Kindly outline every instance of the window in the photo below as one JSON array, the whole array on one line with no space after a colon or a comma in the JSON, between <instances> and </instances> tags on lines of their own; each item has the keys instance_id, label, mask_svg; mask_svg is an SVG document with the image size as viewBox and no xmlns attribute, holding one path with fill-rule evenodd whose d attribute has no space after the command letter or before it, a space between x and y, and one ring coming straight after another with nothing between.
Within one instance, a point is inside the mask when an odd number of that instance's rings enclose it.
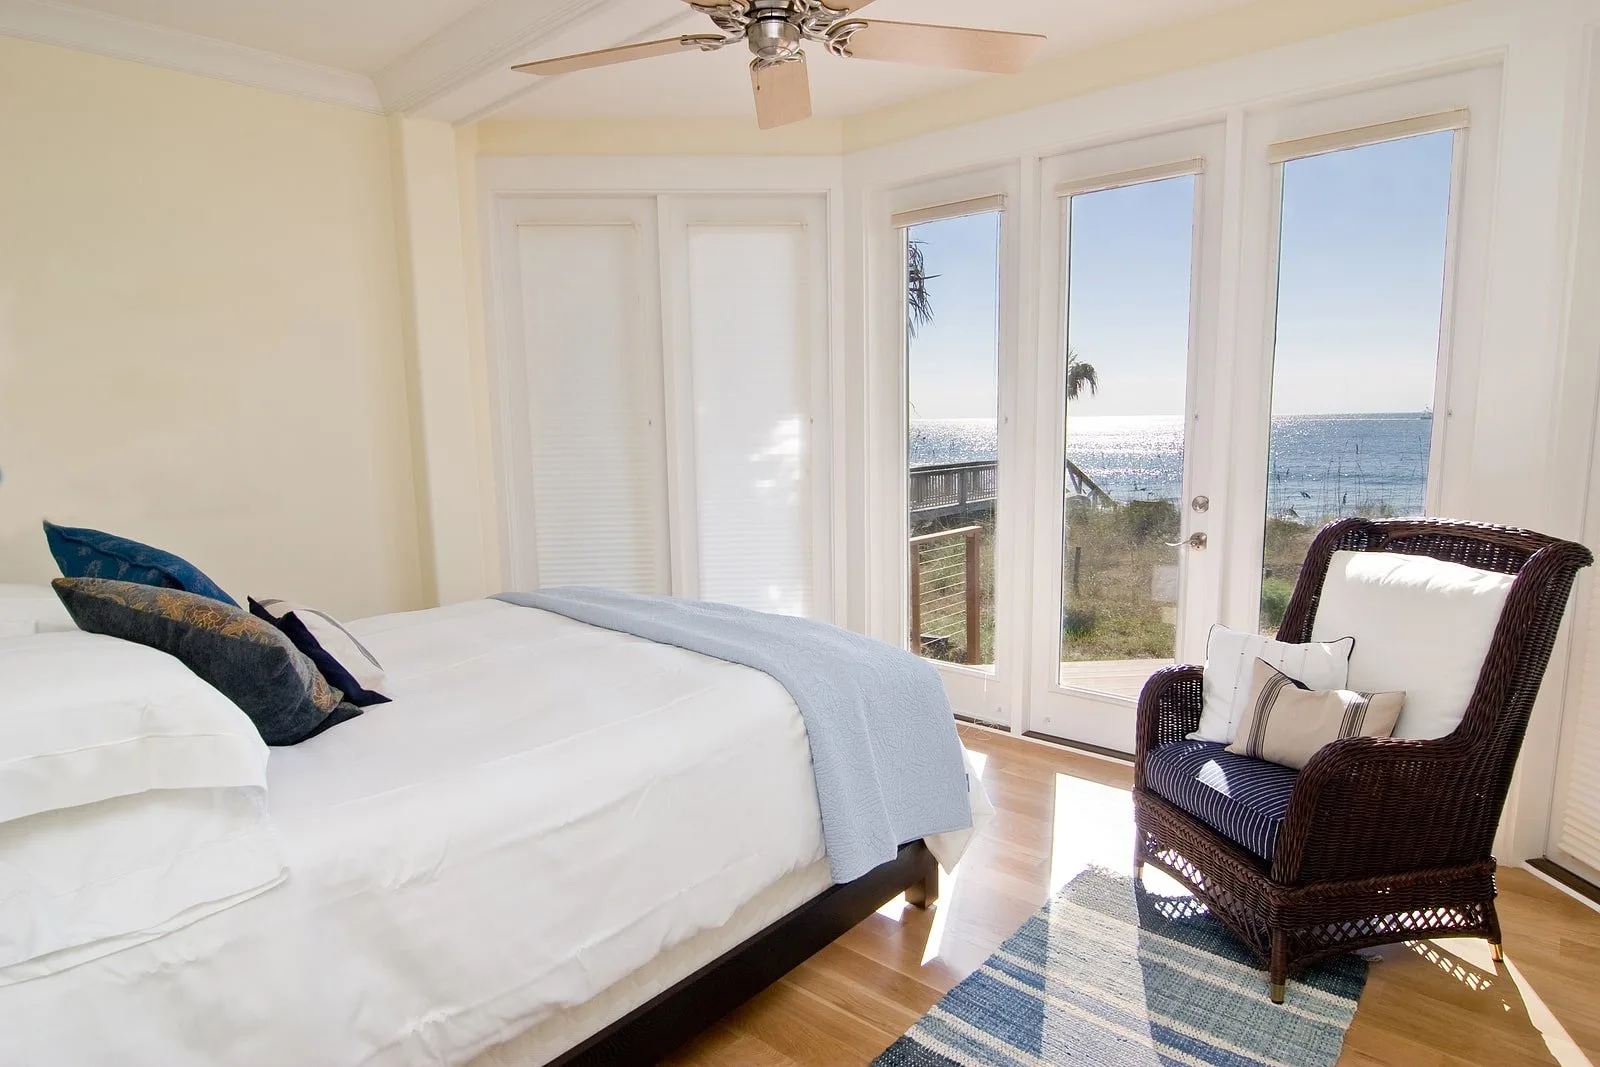
<instances>
[{"instance_id":1,"label":"window","mask_svg":"<svg viewBox=\"0 0 1600 1067\"><path fill-rule=\"evenodd\" d=\"M1259 621L1262 631L1276 631L1313 536L1323 524L1345 516L1422 515L1427 507L1449 219L1457 132L1442 130L1286 160L1281 167L1281 217L1265 526Z\"/></svg>"},{"instance_id":2,"label":"window","mask_svg":"<svg viewBox=\"0 0 1600 1067\"><path fill-rule=\"evenodd\" d=\"M909 647L933 659L990 667L994 664L996 534L999 470L997 406L1000 302L1001 210L981 211L912 224L903 228L906 265L909 584Z\"/></svg>"},{"instance_id":3,"label":"window","mask_svg":"<svg viewBox=\"0 0 1600 1067\"><path fill-rule=\"evenodd\" d=\"M1181 175L1079 193L1070 197L1066 255L1066 413L1064 498L1060 649L1062 684L1132 699L1152 671L1174 660L1180 581L1186 427L1196 175Z\"/></svg>"}]
</instances>

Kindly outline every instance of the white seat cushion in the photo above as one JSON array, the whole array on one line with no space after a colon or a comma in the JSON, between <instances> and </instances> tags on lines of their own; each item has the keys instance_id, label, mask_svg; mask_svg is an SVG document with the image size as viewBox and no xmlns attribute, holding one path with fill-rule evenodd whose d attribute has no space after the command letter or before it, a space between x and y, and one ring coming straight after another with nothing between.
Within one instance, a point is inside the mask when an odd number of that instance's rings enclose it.
<instances>
[{"instance_id":1,"label":"white seat cushion","mask_svg":"<svg viewBox=\"0 0 1600 1067\"><path fill-rule=\"evenodd\" d=\"M1332 556L1311 635L1318 640L1349 634L1357 638L1349 666L1348 688L1366 692L1405 691L1405 704L1393 736L1421 740L1447 736L1461 723L1514 577L1421 556L1394 553L1339 551Z\"/></svg>"}]
</instances>

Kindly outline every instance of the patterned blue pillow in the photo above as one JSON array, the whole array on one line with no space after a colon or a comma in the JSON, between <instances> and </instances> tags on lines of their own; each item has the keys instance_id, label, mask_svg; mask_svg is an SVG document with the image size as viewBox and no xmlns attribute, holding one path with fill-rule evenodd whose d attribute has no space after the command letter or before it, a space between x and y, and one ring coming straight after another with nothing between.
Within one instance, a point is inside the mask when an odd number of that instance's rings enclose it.
<instances>
[{"instance_id":1,"label":"patterned blue pillow","mask_svg":"<svg viewBox=\"0 0 1600 1067\"><path fill-rule=\"evenodd\" d=\"M156 587L177 589L208 597L235 607L240 606L201 570L176 555L138 542L91 529L64 527L45 521L43 525L50 550L65 578L102 578Z\"/></svg>"}]
</instances>

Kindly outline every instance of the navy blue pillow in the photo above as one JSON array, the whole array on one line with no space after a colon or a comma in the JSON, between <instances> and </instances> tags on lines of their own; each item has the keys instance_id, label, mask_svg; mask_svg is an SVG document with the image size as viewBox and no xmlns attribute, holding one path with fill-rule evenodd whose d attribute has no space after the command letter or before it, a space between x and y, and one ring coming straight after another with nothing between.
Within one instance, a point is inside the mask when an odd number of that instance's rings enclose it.
<instances>
[{"instance_id":1,"label":"navy blue pillow","mask_svg":"<svg viewBox=\"0 0 1600 1067\"><path fill-rule=\"evenodd\" d=\"M134 541L91 529L64 527L45 521L43 525L50 550L65 578L99 578L185 591L212 598L234 607L240 606L201 570L174 554Z\"/></svg>"},{"instance_id":2,"label":"navy blue pillow","mask_svg":"<svg viewBox=\"0 0 1600 1067\"><path fill-rule=\"evenodd\" d=\"M345 700L275 626L212 598L167 588L101 579L60 579L51 584L80 629L146 645L172 655L237 705L251 719L268 746L295 745L363 712Z\"/></svg>"}]
</instances>

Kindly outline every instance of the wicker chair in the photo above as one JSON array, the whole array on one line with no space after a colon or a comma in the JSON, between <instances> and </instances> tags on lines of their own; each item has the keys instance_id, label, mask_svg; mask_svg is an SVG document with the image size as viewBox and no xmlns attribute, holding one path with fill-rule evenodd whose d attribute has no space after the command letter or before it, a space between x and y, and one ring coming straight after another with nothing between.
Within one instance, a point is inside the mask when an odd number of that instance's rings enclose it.
<instances>
[{"instance_id":1,"label":"wicker chair","mask_svg":"<svg viewBox=\"0 0 1600 1067\"><path fill-rule=\"evenodd\" d=\"M1587 548L1531 532L1465 522L1419 519L1379 520L1349 519L1321 530L1311 547L1277 638L1287 642L1308 642L1331 555L1339 550L1396 552L1421 555L1516 575L1462 723L1451 735L1434 740L1354 738L1337 741L1318 751L1294 779L1269 863L1148 788L1145 757L1158 746L1184 738L1197 728L1202 706L1202 667L1176 666L1157 672L1145 685L1137 710L1135 807L1137 824L1136 866L1152 862L1183 882L1268 965L1272 1000L1282 1004L1286 977L1320 960L1360 948L1416 938L1481 935L1491 943L1496 961L1501 958L1492 843L1532 707L1577 571L1593 562Z\"/></svg>"}]
</instances>

